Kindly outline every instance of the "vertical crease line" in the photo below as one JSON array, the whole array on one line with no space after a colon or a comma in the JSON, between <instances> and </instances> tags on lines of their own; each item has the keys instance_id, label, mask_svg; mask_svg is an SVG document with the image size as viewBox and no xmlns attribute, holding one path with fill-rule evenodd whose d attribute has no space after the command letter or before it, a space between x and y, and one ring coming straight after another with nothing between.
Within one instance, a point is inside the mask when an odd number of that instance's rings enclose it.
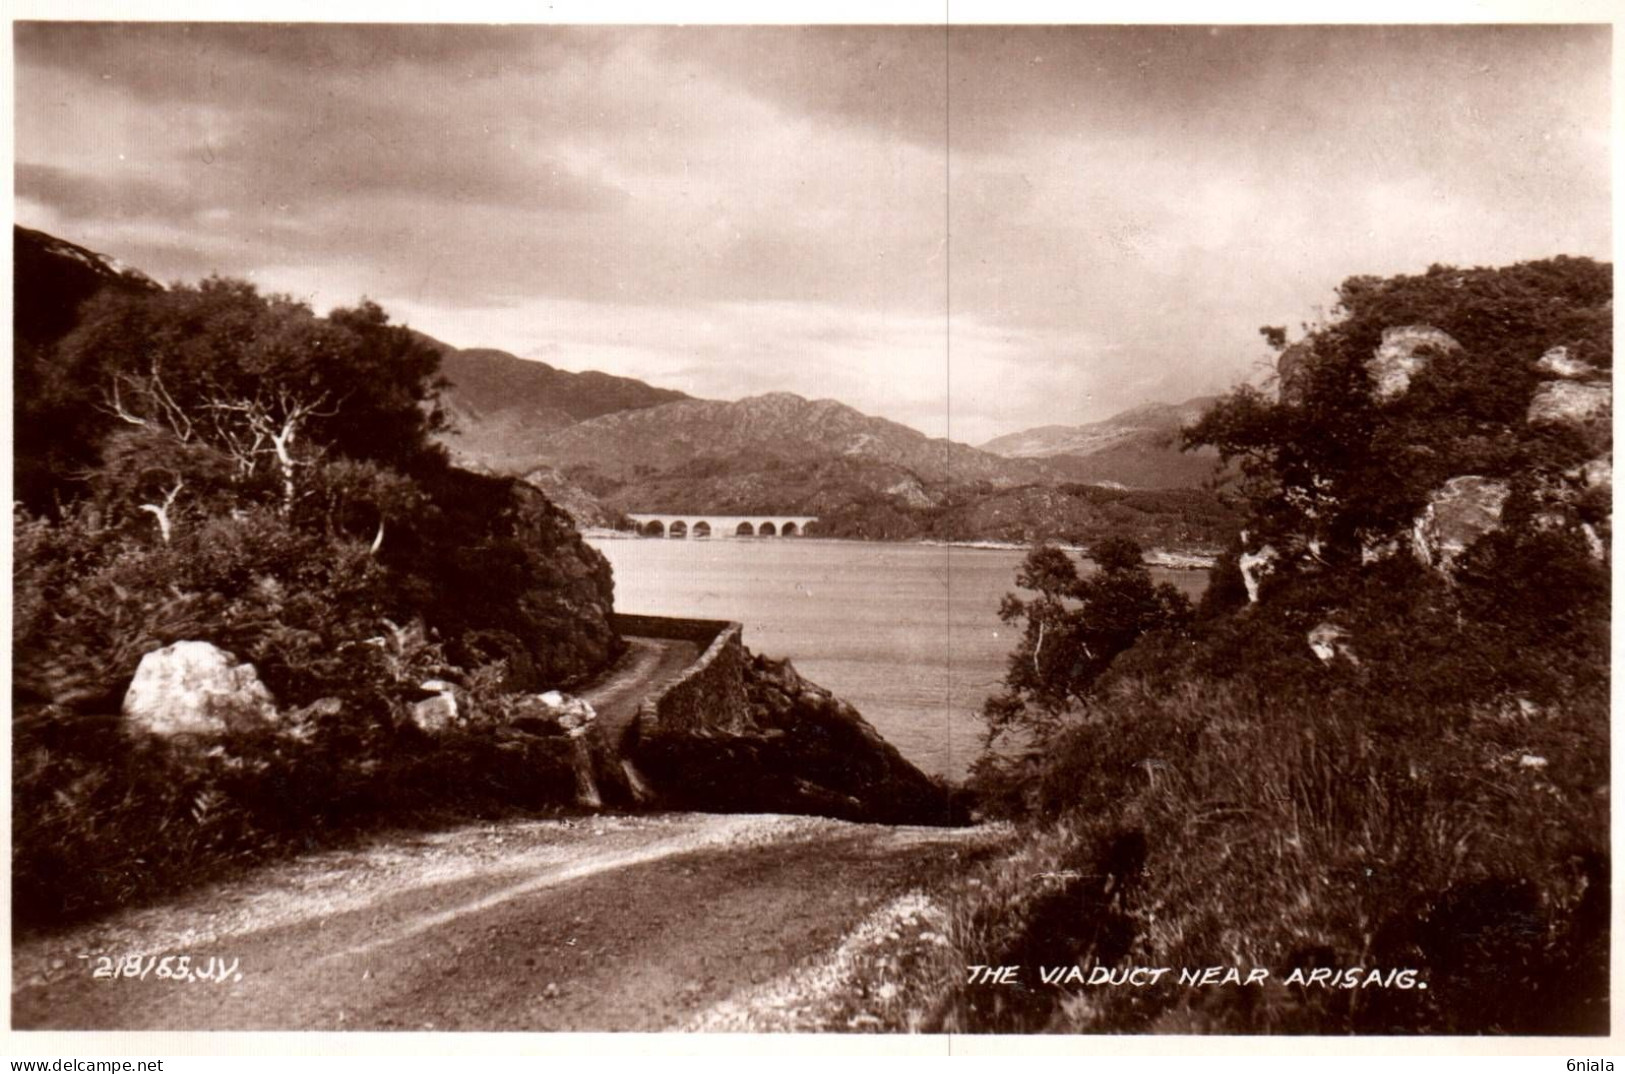
<instances>
[{"instance_id":1,"label":"vertical crease line","mask_svg":"<svg viewBox=\"0 0 1625 1074\"><path fill-rule=\"evenodd\" d=\"M945 434L944 438L945 468L951 489L953 483L952 464L951 331L951 101L952 93L951 70L951 0L944 0L944 219L945 341L944 354L945 376ZM950 774L954 769L954 672L952 602L952 539L945 543L945 597L944 606L946 653L946 669L944 709L945 717L945 750Z\"/></svg>"}]
</instances>

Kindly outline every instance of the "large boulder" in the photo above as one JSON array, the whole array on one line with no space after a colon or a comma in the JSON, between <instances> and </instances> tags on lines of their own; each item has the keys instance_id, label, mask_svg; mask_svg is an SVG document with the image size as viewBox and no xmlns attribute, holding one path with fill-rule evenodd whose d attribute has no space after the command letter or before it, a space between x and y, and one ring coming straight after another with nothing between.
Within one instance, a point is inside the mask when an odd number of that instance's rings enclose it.
<instances>
[{"instance_id":1,"label":"large boulder","mask_svg":"<svg viewBox=\"0 0 1625 1074\"><path fill-rule=\"evenodd\" d=\"M1476 540L1500 527L1503 507L1511 489L1507 482L1474 475L1465 475L1450 479L1430 496L1427 504L1415 520L1412 537L1413 551L1418 560L1441 571L1448 571L1459 556Z\"/></svg>"},{"instance_id":2,"label":"large boulder","mask_svg":"<svg viewBox=\"0 0 1625 1074\"><path fill-rule=\"evenodd\" d=\"M1445 331L1426 325L1390 327L1384 330L1381 343L1367 362L1367 369L1371 377L1374 396L1381 402L1393 401L1406 393L1414 376L1425 367L1430 355L1460 350L1460 344Z\"/></svg>"},{"instance_id":3,"label":"large boulder","mask_svg":"<svg viewBox=\"0 0 1625 1074\"><path fill-rule=\"evenodd\" d=\"M252 664L241 662L231 653L203 641L182 641L144 654L123 700L123 713L132 726L156 735L210 734L257 729L278 722L279 715L273 697L260 680Z\"/></svg>"},{"instance_id":4,"label":"large boulder","mask_svg":"<svg viewBox=\"0 0 1625 1074\"><path fill-rule=\"evenodd\" d=\"M597 715L591 705L583 699L554 690L538 694L530 694L514 699L511 720L516 726L545 733L561 733L577 738L586 736L594 727Z\"/></svg>"},{"instance_id":5,"label":"large boulder","mask_svg":"<svg viewBox=\"0 0 1625 1074\"><path fill-rule=\"evenodd\" d=\"M625 787L634 801L647 801L647 791L639 774L620 758L604 739L596 712L586 700L554 690L515 698L509 722L516 729L547 735L563 735L569 739L571 762L575 779L577 804L585 808L597 809L603 805L604 798L599 785L599 772L603 771Z\"/></svg>"}]
</instances>

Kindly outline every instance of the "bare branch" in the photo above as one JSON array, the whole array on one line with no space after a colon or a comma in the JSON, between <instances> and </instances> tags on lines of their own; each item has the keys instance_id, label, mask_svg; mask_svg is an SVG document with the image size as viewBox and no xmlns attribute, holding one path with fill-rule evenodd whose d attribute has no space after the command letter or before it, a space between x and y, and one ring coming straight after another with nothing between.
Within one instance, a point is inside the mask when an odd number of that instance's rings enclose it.
<instances>
[{"instance_id":1,"label":"bare branch","mask_svg":"<svg viewBox=\"0 0 1625 1074\"><path fill-rule=\"evenodd\" d=\"M122 375L115 375L113 382L111 396L107 401L109 405L104 409L127 423L138 426L144 426L148 424L147 420L139 417L128 411L123 402L120 390L120 382L123 378Z\"/></svg>"},{"instance_id":2,"label":"bare branch","mask_svg":"<svg viewBox=\"0 0 1625 1074\"><path fill-rule=\"evenodd\" d=\"M193 432L192 423L184 411L164 386L158 361L154 360L152 364L151 383L151 391L161 408L168 416L172 430L183 443L189 441Z\"/></svg>"},{"instance_id":3,"label":"bare branch","mask_svg":"<svg viewBox=\"0 0 1625 1074\"><path fill-rule=\"evenodd\" d=\"M184 479L177 477L174 485L166 494L162 504L143 504L138 506L140 510L151 512L155 516L163 542L168 544L171 538L172 526L169 510L184 487Z\"/></svg>"}]
</instances>

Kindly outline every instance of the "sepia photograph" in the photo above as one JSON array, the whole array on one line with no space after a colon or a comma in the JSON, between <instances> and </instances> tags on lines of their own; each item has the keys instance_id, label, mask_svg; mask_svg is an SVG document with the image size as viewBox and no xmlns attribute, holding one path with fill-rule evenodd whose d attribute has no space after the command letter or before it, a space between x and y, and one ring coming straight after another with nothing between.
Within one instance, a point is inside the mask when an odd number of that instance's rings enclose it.
<instances>
[{"instance_id":1,"label":"sepia photograph","mask_svg":"<svg viewBox=\"0 0 1625 1074\"><path fill-rule=\"evenodd\" d=\"M1610 1034L1613 28L1608 22L1341 24L956 22L938 4L917 20L873 23L13 20L10 1042L60 1031L1165 1037L1604 1038Z\"/></svg>"}]
</instances>

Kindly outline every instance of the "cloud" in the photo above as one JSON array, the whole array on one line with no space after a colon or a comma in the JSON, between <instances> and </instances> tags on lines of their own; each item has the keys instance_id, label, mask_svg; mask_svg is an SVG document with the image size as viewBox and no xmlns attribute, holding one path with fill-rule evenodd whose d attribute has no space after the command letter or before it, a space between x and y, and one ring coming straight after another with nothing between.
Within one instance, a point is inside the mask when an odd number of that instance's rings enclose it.
<instances>
[{"instance_id":1,"label":"cloud","mask_svg":"<svg viewBox=\"0 0 1625 1074\"><path fill-rule=\"evenodd\" d=\"M247 276L325 308L368 295L458 345L487 345L726 398L773 389L828 396L925 429L977 440L1031 425L1087 421L1156 398L1172 401L1221 389L1254 371L1260 324L1307 320L1349 274L1418 271L1435 262L1490 264L1569 253L1607 256L1610 246L1608 30L1583 27L646 27L453 27L18 23L15 36L18 217L173 280L214 272Z\"/></svg>"}]
</instances>

